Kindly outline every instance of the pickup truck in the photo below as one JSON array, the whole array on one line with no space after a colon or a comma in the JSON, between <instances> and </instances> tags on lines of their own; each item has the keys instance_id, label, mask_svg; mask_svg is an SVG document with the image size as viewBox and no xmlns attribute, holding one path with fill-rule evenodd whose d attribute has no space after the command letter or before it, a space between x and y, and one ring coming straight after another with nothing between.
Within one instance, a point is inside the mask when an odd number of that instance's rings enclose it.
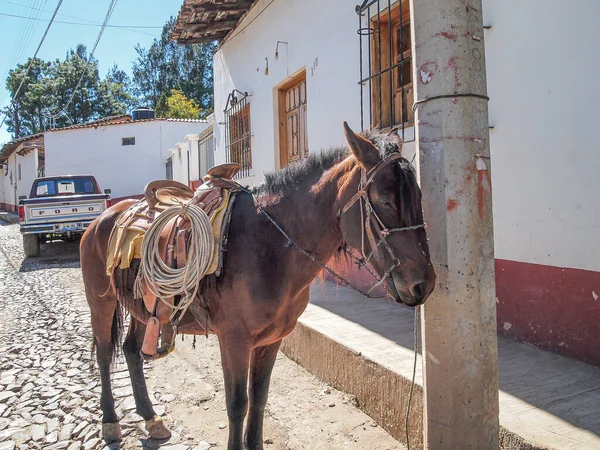
<instances>
[{"instance_id":1,"label":"pickup truck","mask_svg":"<svg viewBox=\"0 0 600 450\"><path fill-rule=\"evenodd\" d=\"M29 257L39 256L41 242L57 239L70 240L82 234L94 219L104 211L111 206L110 190L107 189L102 193L96 179L89 175L64 176L48 177L34 179L29 198L24 196L20 197L18 211L25 255Z\"/></svg>"}]
</instances>

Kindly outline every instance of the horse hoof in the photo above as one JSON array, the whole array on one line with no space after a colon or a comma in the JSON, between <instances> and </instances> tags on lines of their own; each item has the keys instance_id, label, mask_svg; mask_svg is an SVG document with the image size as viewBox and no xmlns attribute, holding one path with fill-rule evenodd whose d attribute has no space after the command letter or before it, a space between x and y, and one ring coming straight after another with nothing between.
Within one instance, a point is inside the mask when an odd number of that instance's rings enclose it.
<instances>
[{"instance_id":1,"label":"horse hoof","mask_svg":"<svg viewBox=\"0 0 600 450\"><path fill-rule=\"evenodd\" d=\"M153 418L146 421L145 426L146 430L149 434L152 439L160 440L167 439L171 437L171 433L168 428L164 424L162 418L159 416L154 416Z\"/></svg>"},{"instance_id":2,"label":"horse hoof","mask_svg":"<svg viewBox=\"0 0 600 450\"><path fill-rule=\"evenodd\" d=\"M120 425L117 421L117 423L102 423L102 436L105 441L110 442L118 442L122 440L122 437Z\"/></svg>"}]
</instances>

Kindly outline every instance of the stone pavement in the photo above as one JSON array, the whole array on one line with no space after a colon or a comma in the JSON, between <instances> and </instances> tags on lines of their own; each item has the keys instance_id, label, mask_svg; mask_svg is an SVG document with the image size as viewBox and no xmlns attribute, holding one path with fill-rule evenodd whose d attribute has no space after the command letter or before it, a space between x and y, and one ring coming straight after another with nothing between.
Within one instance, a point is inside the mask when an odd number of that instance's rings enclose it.
<instances>
[{"instance_id":1,"label":"stone pavement","mask_svg":"<svg viewBox=\"0 0 600 450\"><path fill-rule=\"evenodd\" d=\"M18 225L0 225L0 370L0 450L50 449L95 450L108 448L100 438L99 384L97 372L92 373L91 340L88 308L83 294L77 242L70 243L58 242L42 246L39 258L24 258ZM146 379L156 412L164 417L173 435L167 443L148 439L141 419L136 413L129 380L121 357L117 358L113 378L114 393L125 440L119 445L111 445L111 450L121 449L205 450L224 447L228 434L223 382L217 339L200 339L195 350L192 339L177 343L176 352L168 358L146 365ZM332 389L280 354L273 374L265 420L265 443L268 450L341 449L398 450L404 447L355 406L353 396Z\"/></svg>"},{"instance_id":2,"label":"stone pavement","mask_svg":"<svg viewBox=\"0 0 600 450\"><path fill-rule=\"evenodd\" d=\"M87 450L106 448L100 437L99 386L97 374L91 375L91 335L87 305L82 301L81 280L78 257L59 261L54 258L24 259L18 227L0 226L0 305L0 450L28 449L67 450L83 449ZM135 408L128 375L122 363L115 370L113 386L124 435L143 435L141 418L132 412ZM184 430L178 428L168 445L161 447L166 450L188 450L192 446L176 444L183 438ZM155 410L160 414L164 413L165 406L159 404ZM62 243L56 243L56 250L60 250Z\"/></svg>"},{"instance_id":3,"label":"stone pavement","mask_svg":"<svg viewBox=\"0 0 600 450\"><path fill-rule=\"evenodd\" d=\"M405 394L408 389L413 367L413 311L401 305L383 301L366 300L351 290L326 281L323 287L316 281L311 288L311 303L300 319L298 326L289 338L284 351L295 360L334 386L357 396L359 403L373 418L399 440L404 434L404 416L406 396L401 395L381 412L381 406L393 393L389 392L376 398L361 386L358 392L354 392L353 378L364 370L371 374L373 385L394 386ZM589 365L499 336L499 364L501 448L514 449L561 449L584 450L600 449L600 368ZM417 398L411 419L411 431L417 441L422 419L419 409L421 398ZM323 361L334 359L341 364L344 358L352 363L352 369L341 372ZM422 376L420 354L416 377L417 397L421 397ZM426 355L435 362L435 355Z\"/></svg>"}]
</instances>

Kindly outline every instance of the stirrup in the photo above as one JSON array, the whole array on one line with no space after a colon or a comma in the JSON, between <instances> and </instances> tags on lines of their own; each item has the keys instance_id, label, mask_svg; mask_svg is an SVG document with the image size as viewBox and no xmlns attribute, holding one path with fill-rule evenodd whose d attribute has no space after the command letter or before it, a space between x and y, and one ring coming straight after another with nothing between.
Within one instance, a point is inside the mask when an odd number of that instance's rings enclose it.
<instances>
[{"instance_id":1,"label":"stirrup","mask_svg":"<svg viewBox=\"0 0 600 450\"><path fill-rule=\"evenodd\" d=\"M175 347L175 343L165 344L161 346L156 348L154 355L149 355L140 350L140 355L144 362L152 361L160 359L168 355L174 351Z\"/></svg>"},{"instance_id":2,"label":"stirrup","mask_svg":"<svg viewBox=\"0 0 600 450\"><path fill-rule=\"evenodd\" d=\"M166 343L159 347L160 329L161 326L159 320L154 316L148 320L143 342L140 351L140 355L145 362L160 359L170 354L175 349L176 327L174 327L172 338L170 343Z\"/></svg>"}]
</instances>

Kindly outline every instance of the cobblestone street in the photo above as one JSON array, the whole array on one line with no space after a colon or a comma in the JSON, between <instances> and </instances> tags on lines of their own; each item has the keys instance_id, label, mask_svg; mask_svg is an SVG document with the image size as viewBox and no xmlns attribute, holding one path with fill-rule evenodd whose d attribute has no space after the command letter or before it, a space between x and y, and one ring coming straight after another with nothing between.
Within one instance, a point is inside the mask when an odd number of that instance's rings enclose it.
<instances>
[{"instance_id":1,"label":"cobblestone street","mask_svg":"<svg viewBox=\"0 0 600 450\"><path fill-rule=\"evenodd\" d=\"M78 258L77 243L54 243L42 246L41 258L24 259L18 225L2 225L0 229L0 422L0 450L27 449L99 449L107 447L100 437L99 385L96 372L91 369L91 333ZM192 349L192 338L187 336L184 343L178 338L176 353L147 367L147 380L158 414L164 414L173 436L167 443L158 443L147 439L141 418L136 414L129 379L122 359L117 362L113 375L113 386L125 441L110 448L162 448L166 450L225 448L227 439L227 420L217 339L198 338L196 348ZM403 447L352 404L352 398L329 387L280 354L275 367L265 421L265 449L395 449Z\"/></svg>"}]
</instances>

